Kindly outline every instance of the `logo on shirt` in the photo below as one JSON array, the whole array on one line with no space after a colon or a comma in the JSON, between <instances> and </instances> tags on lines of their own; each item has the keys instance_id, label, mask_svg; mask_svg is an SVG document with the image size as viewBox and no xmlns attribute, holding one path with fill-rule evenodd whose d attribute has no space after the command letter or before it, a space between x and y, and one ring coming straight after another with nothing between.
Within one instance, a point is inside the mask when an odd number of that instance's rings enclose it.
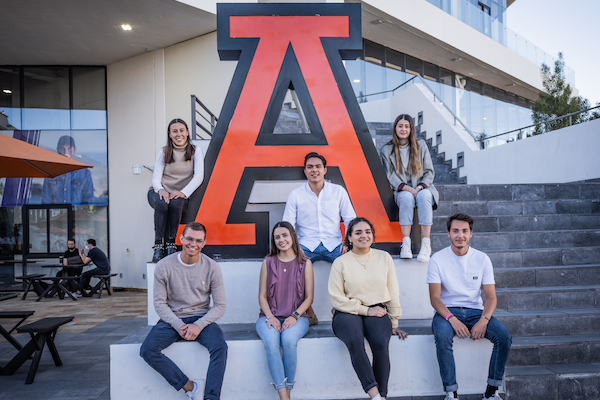
<instances>
[{"instance_id":1,"label":"logo on shirt","mask_svg":"<svg viewBox=\"0 0 600 400\"><path fill-rule=\"evenodd\" d=\"M205 180L191 197L183 221L199 221L207 227L208 244L203 250L209 255L219 254L225 258L262 257L268 252L269 224L267 212L245 212L254 181L259 180L304 180L303 169L304 156L314 150L325 156L328 163L327 179L344 186L347 190L357 215L370 219L376 225L379 246L402 240L397 220L397 211L387 179L342 61L355 59L362 53L361 6L356 4L217 4L217 27L218 49L221 60L238 60L237 67L205 158ZM311 133L273 134L285 95L290 87L294 89L301 105Z\"/></svg>"}]
</instances>

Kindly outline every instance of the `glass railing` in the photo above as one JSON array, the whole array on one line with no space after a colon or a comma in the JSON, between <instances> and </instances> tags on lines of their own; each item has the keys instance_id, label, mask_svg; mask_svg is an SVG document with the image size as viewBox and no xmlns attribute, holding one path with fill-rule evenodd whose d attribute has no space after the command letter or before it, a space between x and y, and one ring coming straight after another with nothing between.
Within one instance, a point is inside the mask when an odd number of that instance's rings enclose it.
<instances>
[{"instance_id":1,"label":"glass railing","mask_svg":"<svg viewBox=\"0 0 600 400\"><path fill-rule=\"evenodd\" d=\"M533 63L541 67L543 63L552 68L556 60L553 56L545 52L533 43L512 30L506 26L506 10L499 6L491 10L492 16L467 0L427 0L428 2L437 7L499 43ZM565 72L566 82L575 88L575 74L573 70L565 65Z\"/></svg>"},{"instance_id":2,"label":"glass railing","mask_svg":"<svg viewBox=\"0 0 600 400\"><path fill-rule=\"evenodd\" d=\"M22 108L0 107L0 112L6 115L9 124L17 130L66 130L73 129L77 130L82 129L107 129L107 110L55 109L31 108Z\"/></svg>"},{"instance_id":3,"label":"glass railing","mask_svg":"<svg viewBox=\"0 0 600 400\"><path fill-rule=\"evenodd\" d=\"M467 128L476 138L491 136L532 124L531 110L526 107L492 98L470 91L423 78L425 83L437 97ZM405 90L416 81L422 82L414 79L409 83L401 85L411 79L416 75L368 63L362 60L345 61L344 63L359 103L381 100L391 97ZM511 138L499 138L498 142L505 142ZM398 110L399 114L403 110Z\"/></svg>"}]
</instances>

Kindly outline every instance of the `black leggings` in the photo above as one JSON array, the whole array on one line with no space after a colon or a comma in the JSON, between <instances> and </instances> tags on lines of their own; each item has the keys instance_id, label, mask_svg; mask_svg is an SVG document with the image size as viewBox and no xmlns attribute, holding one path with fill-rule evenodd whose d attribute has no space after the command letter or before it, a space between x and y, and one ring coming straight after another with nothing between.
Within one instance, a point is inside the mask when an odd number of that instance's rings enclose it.
<instances>
[{"instance_id":1,"label":"black leggings","mask_svg":"<svg viewBox=\"0 0 600 400\"><path fill-rule=\"evenodd\" d=\"M336 310L333 319L332 325L334 333L348 348L353 366L365 392L378 385L381 397L387 397L388 382L390 370L389 349L392 327L390 319L387 315L383 317L370 317L345 313ZM373 367L371 365L366 352L364 342L366 337L373 353Z\"/></svg>"}]
</instances>

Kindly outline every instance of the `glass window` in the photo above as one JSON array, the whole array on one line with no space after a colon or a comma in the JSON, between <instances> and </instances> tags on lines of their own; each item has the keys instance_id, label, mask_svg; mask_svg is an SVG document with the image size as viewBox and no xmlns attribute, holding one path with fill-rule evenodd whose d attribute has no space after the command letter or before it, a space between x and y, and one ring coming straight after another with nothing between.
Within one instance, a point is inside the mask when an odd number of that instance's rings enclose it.
<instances>
[{"instance_id":1,"label":"glass window","mask_svg":"<svg viewBox=\"0 0 600 400\"><path fill-rule=\"evenodd\" d=\"M68 67L28 67L24 69L24 107L22 118L22 129L70 129L69 94L69 74Z\"/></svg>"},{"instance_id":2,"label":"glass window","mask_svg":"<svg viewBox=\"0 0 600 400\"><path fill-rule=\"evenodd\" d=\"M490 98L494 98L495 96L495 92L494 87L491 86L486 84L483 84L483 95Z\"/></svg>"},{"instance_id":3,"label":"glass window","mask_svg":"<svg viewBox=\"0 0 600 400\"><path fill-rule=\"evenodd\" d=\"M106 80L104 67L72 67L72 100L71 123L71 129L106 129Z\"/></svg>"},{"instance_id":4,"label":"glass window","mask_svg":"<svg viewBox=\"0 0 600 400\"><path fill-rule=\"evenodd\" d=\"M437 82L439 77L439 67L435 65L425 62L423 62L424 68L424 72L423 76L424 78L432 81Z\"/></svg>"},{"instance_id":5,"label":"glass window","mask_svg":"<svg viewBox=\"0 0 600 400\"><path fill-rule=\"evenodd\" d=\"M384 46L369 41L365 41L365 74L366 86L367 100L370 101L379 100L387 97L385 94L381 94L373 96L371 94L384 92L386 89L386 74L385 67L383 66L385 57Z\"/></svg>"},{"instance_id":6,"label":"glass window","mask_svg":"<svg viewBox=\"0 0 600 400\"><path fill-rule=\"evenodd\" d=\"M404 68L404 54L388 48L386 48L386 79L387 81L386 86L386 90L391 90L396 88L406 81L406 74L403 72ZM393 95L391 92L389 96Z\"/></svg>"},{"instance_id":7,"label":"glass window","mask_svg":"<svg viewBox=\"0 0 600 400\"><path fill-rule=\"evenodd\" d=\"M414 75L423 75L423 61L421 60L408 55L405 56L406 64L406 72L407 72Z\"/></svg>"},{"instance_id":8,"label":"glass window","mask_svg":"<svg viewBox=\"0 0 600 400\"><path fill-rule=\"evenodd\" d=\"M0 67L0 130L13 129L13 128L20 129L21 125L20 100L21 102L20 89L20 71L19 67Z\"/></svg>"}]
</instances>

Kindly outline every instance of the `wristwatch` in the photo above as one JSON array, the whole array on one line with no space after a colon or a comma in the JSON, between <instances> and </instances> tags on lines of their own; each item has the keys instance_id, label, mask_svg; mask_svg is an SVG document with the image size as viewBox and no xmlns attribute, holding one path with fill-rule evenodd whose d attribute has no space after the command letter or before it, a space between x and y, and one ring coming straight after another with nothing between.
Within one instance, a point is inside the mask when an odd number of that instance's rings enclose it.
<instances>
[{"instance_id":1,"label":"wristwatch","mask_svg":"<svg viewBox=\"0 0 600 400\"><path fill-rule=\"evenodd\" d=\"M296 311L294 311L294 312L291 316L297 320L298 320L298 319L300 316L300 314Z\"/></svg>"}]
</instances>

